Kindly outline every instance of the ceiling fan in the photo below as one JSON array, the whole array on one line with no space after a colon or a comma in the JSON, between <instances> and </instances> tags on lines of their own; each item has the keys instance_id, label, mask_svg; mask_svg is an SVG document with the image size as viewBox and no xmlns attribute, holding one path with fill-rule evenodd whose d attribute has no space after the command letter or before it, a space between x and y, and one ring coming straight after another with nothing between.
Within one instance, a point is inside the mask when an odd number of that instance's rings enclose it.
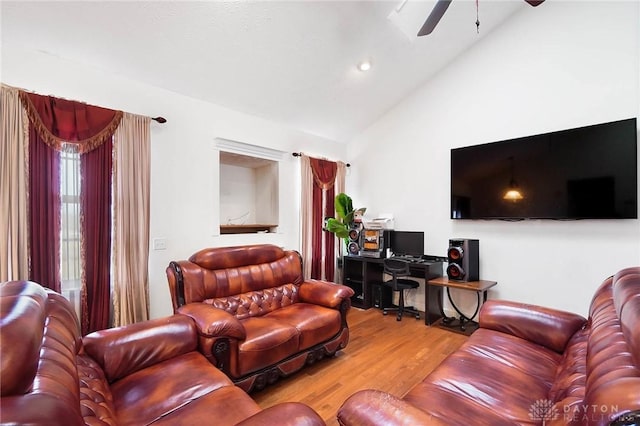
<instances>
[{"instance_id":1,"label":"ceiling fan","mask_svg":"<svg viewBox=\"0 0 640 426\"><path fill-rule=\"evenodd\" d=\"M417 35L422 36L430 34L434 29L441 19L444 14L448 8L452 0L438 0L432 11L419 31ZM531 6L535 7L541 4L545 0L524 0ZM479 22L476 22L476 25L479 26Z\"/></svg>"}]
</instances>

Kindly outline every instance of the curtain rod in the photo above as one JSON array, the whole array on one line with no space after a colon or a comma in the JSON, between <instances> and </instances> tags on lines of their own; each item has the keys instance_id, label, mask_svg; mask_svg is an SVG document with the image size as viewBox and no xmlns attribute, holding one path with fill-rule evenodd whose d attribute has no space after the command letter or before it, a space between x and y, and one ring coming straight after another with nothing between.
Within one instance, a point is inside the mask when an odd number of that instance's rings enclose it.
<instances>
[{"instance_id":1,"label":"curtain rod","mask_svg":"<svg viewBox=\"0 0 640 426\"><path fill-rule=\"evenodd\" d=\"M0 83L0 86L20 90L26 92L37 94L36 92L24 89L20 87L12 86L8 85L4 83ZM156 117L150 117L151 119L152 120L162 124L166 123L167 121L164 117L160 116ZM71 100L71 101L86 104L88 103L81 101ZM68 99L57 96L53 96L62 99L68 100ZM44 95L47 96L52 96L50 95ZM139 114L135 114L133 115L137 115ZM103 108L105 107L100 107Z\"/></svg>"},{"instance_id":2,"label":"curtain rod","mask_svg":"<svg viewBox=\"0 0 640 426\"><path fill-rule=\"evenodd\" d=\"M297 157L301 157L299 156L304 155L300 152L294 152L293 151L292 156ZM351 167L351 164L350 163L346 163L345 166L347 167Z\"/></svg>"}]
</instances>

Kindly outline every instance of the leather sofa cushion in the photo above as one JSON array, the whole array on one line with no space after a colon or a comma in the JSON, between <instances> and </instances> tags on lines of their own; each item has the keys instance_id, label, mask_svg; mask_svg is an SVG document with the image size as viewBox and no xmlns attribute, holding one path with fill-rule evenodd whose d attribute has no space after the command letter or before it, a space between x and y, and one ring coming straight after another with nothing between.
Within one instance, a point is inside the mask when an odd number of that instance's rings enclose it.
<instances>
[{"instance_id":1,"label":"leather sofa cushion","mask_svg":"<svg viewBox=\"0 0 640 426\"><path fill-rule=\"evenodd\" d=\"M303 303L297 303L282 308L265 315L257 317L250 317L241 321L246 333L246 339L239 345L239 376L276 364L293 354L328 340L339 332L341 325L340 312L334 309Z\"/></svg>"},{"instance_id":2,"label":"leather sofa cushion","mask_svg":"<svg viewBox=\"0 0 640 426\"><path fill-rule=\"evenodd\" d=\"M341 324L340 312L334 309L326 308L322 306L303 303L298 303L276 311L268 315L269 319L289 324L297 329L300 335L299 340L299 350L304 350L328 340L339 332Z\"/></svg>"},{"instance_id":3,"label":"leather sofa cushion","mask_svg":"<svg viewBox=\"0 0 640 426\"><path fill-rule=\"evenodd\" d=\"M155 422L185 407L189 407L186 413L192 411L189 406L195 400L201 398L225 386L233 386L231 381L220 371L212 368L206 359L196 352L191 352L164 361L129 375L111 384L111 389L118 418L120 424L140 425Z\"/></svg>"},{"instance_id":4,"label":"leather sofa cushion","mask_svg":"<svg viewBox=\"0 0 640 426\"><path fill-rule=\"evenodd\" d=\"M271 319L269 315L257 317L251 317L241 321L246 333L246 339L240 344L238 357L239 361L238 370L235 374L239 377L277 363L291 355L298 352L300 332L293 326L282 322L277 319Z\"/></svg>"},{"instance_id":5,"label":"leather sofa cushion","mask_svg":"<svg viewBox=\"0 0 640 426\"><path fill-rule=\"evenodd\" d=\"M529 342L514 336L491 330L479 329L459 349L450 356L422 382L410 390L404 400L451 424L467 424L471 418L474 424L489 424L493 425L521 423L530 423L529 409L535 401L546 399L555 377L562 355L545 347ZM456 410L450 410L455 406Z\"/></svg>"},{"instance_id":6,"label":"leather sofa cushion","mask_svg":"<svg viewBox=\"0 0 640 426\"><path fill-rule=\"evenodd\" d=\"M177 410L169 413L161 419L153 423L154 426L163 425L169 426L182 425L235 425L255 414L260 412L259 406L251 401L247 394L239 388L235 386L224 386L196 400L191 401L188 405L188 410ZM210 408L215 406L215 411Z\"/></svg>"}]
</instances>

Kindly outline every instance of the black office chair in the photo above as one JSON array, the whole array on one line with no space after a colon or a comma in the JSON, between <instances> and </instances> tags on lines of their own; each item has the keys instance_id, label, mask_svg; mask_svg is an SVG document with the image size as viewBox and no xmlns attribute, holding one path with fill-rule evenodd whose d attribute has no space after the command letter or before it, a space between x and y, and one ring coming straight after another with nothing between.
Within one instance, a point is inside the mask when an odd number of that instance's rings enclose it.
<instances>
[{"instance_id":1,"label":"black office chair","mask_svg":"<svg viewBox=\"0 0 640 426\"><path fill-rule=\"evenodd\" d=\"M420 313L412 306L408 307L404 305L404 291L410 289L416 289L420 284L414 280L402 278L410 275L410 262L404 259L391 257L384 260L384 272L391 275L392 279L383 283L384 285L389 287L395 292L399 292L399 299L398 306L383 309L383 315L387 315L390 312L397 312L397 321L401 321L402 317L405 312L414 315L416 319L420 319Z\"/></svg>"}]
</instances>

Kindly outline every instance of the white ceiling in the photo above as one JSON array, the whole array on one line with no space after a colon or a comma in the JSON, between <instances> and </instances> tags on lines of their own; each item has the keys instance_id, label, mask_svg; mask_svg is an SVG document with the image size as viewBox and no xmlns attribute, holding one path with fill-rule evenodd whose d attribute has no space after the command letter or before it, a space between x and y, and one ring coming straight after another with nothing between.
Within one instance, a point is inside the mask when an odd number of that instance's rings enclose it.
<instances>
[{"instance_id":1,"label":"white ceiling","mask_svg":"<svg viewBox=\"0 0 640 426\"><path fill-rule=\"evenodd\" d=\"M480 34L476 33L476 2L472 0L454 0L433 34L418 38L416 34L436 1L391 1L213 1L63 2L1 1L1 44L34 49L229 108L261 117L340 142L347 142L434 75L445 65L515 13L536 13L523 0L479 0ZM356 70L356 64L363 59L371 59L373 67L367 74Z\"/></svg>"}]
</instances>

